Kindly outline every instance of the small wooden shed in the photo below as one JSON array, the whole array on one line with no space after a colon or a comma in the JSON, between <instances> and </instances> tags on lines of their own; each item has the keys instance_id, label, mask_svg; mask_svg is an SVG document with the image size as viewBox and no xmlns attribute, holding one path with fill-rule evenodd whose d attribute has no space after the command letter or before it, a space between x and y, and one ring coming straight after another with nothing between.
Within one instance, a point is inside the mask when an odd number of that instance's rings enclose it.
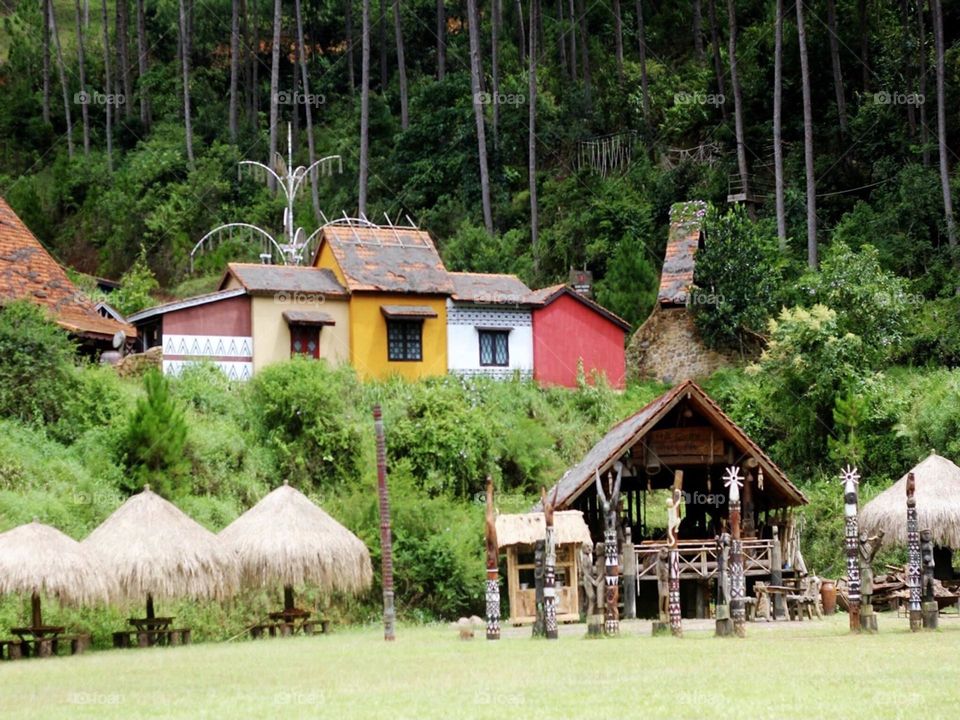
<instances>
[{"instance_id":1,"label":"small wooden shed","mask_svg":"<svg viewBox=\"0 0 960 720\"><path fill-rule=\"evenodd\" d=\"M517 625L535 622L536 616L534 546L537 541L545 539L545 521L543 513L535 512L524 514L503 514L496 518L496 529L499 548L506 550L507 566L507 581L511 623ZM580 510L554 512L556 548L556 582L557 618L559 622L580 621L579 583L579 551L582 544L591 544L590 532Z\"/></svg>"}]
</instances>

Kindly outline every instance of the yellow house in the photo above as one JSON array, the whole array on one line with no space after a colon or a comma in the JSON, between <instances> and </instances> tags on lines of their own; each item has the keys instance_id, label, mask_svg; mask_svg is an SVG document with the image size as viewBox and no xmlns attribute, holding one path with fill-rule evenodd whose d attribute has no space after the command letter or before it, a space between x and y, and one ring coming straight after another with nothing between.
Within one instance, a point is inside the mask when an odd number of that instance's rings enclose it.
<instances>
[{"instance_id":1,"label":"yellow house","mask_svg":"<svg viewBox=\"0 0 960 720\"><path fill-rule=\"evenodd\" d=\"M350 322L349 293L332 272L309 267L230 263L221 281L219 291L243 289L250 298L250 331L253 341L252 371L256 373L267 365L285 360L296 354L326 359L334 365L350 362Z\"/></svg>"},{"instance_id":2,"label":"yellow house","mask_svg":"<svg viewBox=\"0 0 960 720\"><path fill-rule=\"evenodd\" d=\"M327 225L322 232L314 262L315 267L331 271L339 283L349 291L349 358L359 375L366 378L398 375L411 379L447 373L447 332L446 299L454 292L453 284L428 233L414 228L381 227L351 223Z\"/></svg>"}]
</instances>

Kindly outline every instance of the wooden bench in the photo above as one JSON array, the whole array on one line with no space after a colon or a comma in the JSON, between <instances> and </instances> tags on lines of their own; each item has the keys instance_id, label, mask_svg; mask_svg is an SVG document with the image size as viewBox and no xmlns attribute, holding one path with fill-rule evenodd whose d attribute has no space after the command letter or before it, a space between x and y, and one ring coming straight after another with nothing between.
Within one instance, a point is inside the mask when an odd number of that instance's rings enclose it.
<instances>
[{"instance_id":1,"label":"wooden bench","mask_svg":"<svg viewBox=\"0 0 960 720\"><path fill-rule=\"evenodd\" d=\"M250 628L251 637L255 639L266 637L287 637L302 631L306 635L316 634L318 625L320 633L325 634L330 633L330 620L307 620L300 623L276 622L257 624Z\"/></svg>"},{"instance_id":2,"label":"wooden bench","mask_svg":"<svg viewBox=\"0 0 960 720\"><path fill-rule=\"evenodd\" d=\"M69 646L69 651L70 655L82 654L91 647L92 641L91 635L87 633L79 633L70 635L59 635L53 639L53 643L52 654L57 655L60 649Z\"/></svg>"},{"instance_id":3,"label":"wooden bench","mask_svg":"<svg viewBox=\"0 0 960 720\"><path fill-rule=\"evenodd\" d=\"M132 630L117 631L113 633L113 644L115 648L146 647L161 645L167 646L186 645L191 643L192 630L188 628L164 628L166 629Z\"/></svg>"},{"instance_id":4,"label":"wooden bench","mask_svg":"<svg viewBox=\"0 0 960 720\"><path fill-rule=\"evenodd\" d=\"M23 650L21 640L4 640L0 642L0 660L8 659L9 660L15 660L23 657Z\"/></svg>"}]
</instances>

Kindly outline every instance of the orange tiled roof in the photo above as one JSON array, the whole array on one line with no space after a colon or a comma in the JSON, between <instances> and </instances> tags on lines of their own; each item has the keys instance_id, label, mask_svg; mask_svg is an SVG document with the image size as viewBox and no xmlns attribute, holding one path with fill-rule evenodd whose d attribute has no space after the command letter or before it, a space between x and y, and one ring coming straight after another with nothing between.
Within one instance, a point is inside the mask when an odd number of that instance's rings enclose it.
<instances>
[{"instance_id":1,"label":"orange tiled roof","mask_svg":"<svg viewBox=\"0 0 960 720\"><path fill-rule=\"evenodd\" d=\"M675 305L685 305L694 280L695 257L700 241L702 226L702 214L706 209L705 202L677 203L671 209L671 221L657 300L662 304Z\"/></svg>"},{"instance_id":2,"label":"orange tiled roof","mask_svg":"<svg viewBox=\"0 0 960 720\"><path fill-rule=\"evenodd\" d=\"M48 309L60 325L72 333L110 337L121 329L130 337L136 336L136 331L132 326L99 316L91 300L77 288L64 271L10 207L4 199L0 197L0 302L17 299L27 299Z\"/></svg>"}]
</instances>

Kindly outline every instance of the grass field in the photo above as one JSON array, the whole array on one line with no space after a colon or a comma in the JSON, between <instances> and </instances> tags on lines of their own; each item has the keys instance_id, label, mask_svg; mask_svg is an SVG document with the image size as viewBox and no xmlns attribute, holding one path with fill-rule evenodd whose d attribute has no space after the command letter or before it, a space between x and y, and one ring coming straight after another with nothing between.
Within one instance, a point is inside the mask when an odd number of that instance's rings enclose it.
<instances>
[{"instance_id":1,"label":"grass field","mask_svg":"<svg viewBox=\"0 0 960 720\"><path fill-rule=\"evenodd\" d=\"M960 699L960 620L944 618L939 632L910 635L905 620L881 614L879 636L849 636L844 614L821 622L750 626L747 640L715 639L709 631L688 631L682 639L648 637L649 623L626 624L621 639L583 640L581 627L567 627L558 642L530 641L527 628L496 643L459 641L448 627L401 627L395 644L384 644L379 627L344 630L329 636L92 653L81 657L11 662L0 664L0 717L61 718L291 718L592 718L842 718L955 717Z\"/></svg>"}]
</instances>

